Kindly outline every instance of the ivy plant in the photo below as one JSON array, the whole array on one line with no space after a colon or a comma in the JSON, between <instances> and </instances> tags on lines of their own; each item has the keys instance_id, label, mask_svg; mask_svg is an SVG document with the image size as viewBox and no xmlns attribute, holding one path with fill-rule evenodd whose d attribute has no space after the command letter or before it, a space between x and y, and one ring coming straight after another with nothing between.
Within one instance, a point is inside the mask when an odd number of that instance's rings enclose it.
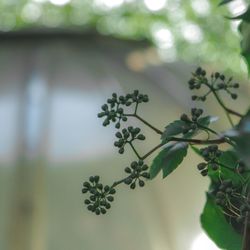
<instances>
[{"instance_id":1,"label":"ivy plant","mask_svg":"<svg viewBox=\"0 0 250 250\"><path fill-rule=\"evenodd\" d=\"M118 154L124 154L128 146L132 148L136 159L124 169L125 177L114 182L110 185L103 185L99 176L92 176L83 183L82 193L89 196L84 201L88 210L98 215L105 214L110 208L119 185L127 185L131 189L144 186L147 181L152 180L160 173L165 178L178 168L188 155L188 151L192 150L201 157L201 161L196 167L202 177L210 178L210 185L206 195L207 199L200 217L201 225L211 239L216 243L219 248L229 250L250 250L250 110L244 113L239 113L227 105L223 97L227 93L235 102L238 97L237 90L241 85L231 77L227 77L221 72L208 73L199 66L191 75L187 83L192 93L191 98L195 104L188 114L181 114L176 120L171 122L163 129L159 129L139 115L139 106L149 102L149 96L136 90L125 95L113 94L102 107L98 116L102 121L104 127L113 124L116 129L114 146L118 149ZM214 97L218 104L224 111L232 129L225 131L216 131L210 127L211 123L216 122L217 118L211 115L205 114L204 110L199 107L199 102L205 102L210 96ZM135 141L143 142L146 138L140 127L126 126L130 118L138 119L143 125L147 126L160 136L159 143L148 152L142 154L137 151ZM242 54L250 66L249 31L250 12L249 8L244 14L236 18L243 19L240 28L243 35L242 48ZM147 156L158 152L149 166L146 162ZM225 0L220 3L222 5L233 1Z\"/></svg>"}]
</instances>

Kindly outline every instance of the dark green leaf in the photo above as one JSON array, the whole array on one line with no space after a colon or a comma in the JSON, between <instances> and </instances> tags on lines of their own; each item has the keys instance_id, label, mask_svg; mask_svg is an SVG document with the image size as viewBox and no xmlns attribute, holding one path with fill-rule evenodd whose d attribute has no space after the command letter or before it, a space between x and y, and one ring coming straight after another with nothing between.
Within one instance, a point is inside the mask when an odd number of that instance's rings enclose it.
<instances>
[{"instance_id":1,"label":"dark green leaf","mask_svg":"<svg viewBox=\"0 0 250 250\"><path fill-rule=\"evenodd\" d=\"M156 177L162 168L163 164L164 163L162 163L165 156L173 146L173 144L169 145L162 150L154 159L152 164L150 168L150 178L152 179Z\"/></svg>"},{"instance_id":2,"label":"dark green leaf","mask_svg":"<svg viewBox=\"0 0 250 250\"><path fill-rule=\"evenodd\" d=\"M187 143L179 142L180 143L176 143L168 152L163 159L163 165L162 169L163 173L163 178L165 178L166 177L180 165L184 158L187 154L188 145Z\"/></svg>"},{"instance_id":3,"label":"dark green leaf","mask_svg":"<svg viewBox=\"0 0 250 250\"><path fill-rule=\"evenodd\" d=\"M162 142L167 142L170 137L182 134L183 128L186 124L184 121L180 120L176 120L165 127L165 131L163 133L162 138L161 136ZM219 118L212 116L204 116L206 117L202 117L196 121L201 125L205 127L208 127L210 123L211 123L217 120ZM181 137L184 138L191 138L196 135L199 131L199 129L195 129L197 130L189 132L183 136Z\"/></svg>"},{"instance_id":4,"label":"dark green leaf","mask_svg":"<svg viewBox=\"0 0 250 250\"><path fill-rule=\"evenodd\" d=\"M179 142L169 145L160 152L154 159L150 169L150 175L151 179L155 178L160 171L161 169L163 172L163 176L164 178L177 168L183 160L187 153L188 143Z\"/></svg>"},{"instance_id":5,"label":"dark green leaf","mask_svg":"<svg viewBox=\"0 0 250 250\"><path fill-rule=\"evenodd\" d=\"M239 250L241 249L242 239L241 235L236 232L233 228L227 221L224 215L221 210L214 202L212 197L208 195L207 196L207 200L202 214L200 220L201 220L201 224L203 228L211 239L216 243L219 248L229 250Z\"/></svg>"},{"instance_id":6,"label":"dark green leaf","mask_svg":"<svg viewBox=\"0 0 250 250\"><path fill-rule=\"evenodd\" d=\"M241 184L242 180L242 177L235 171L237 164L237 162L239 159L236 152L230 150L223 152L223 154L219 157L218 162L222 164L226 167L221 166L220 169L220 177L219 176L218 171L209 170L209 176L213 182L219 182L220 178L221 178L226 179L231 179L235 185ZM232 171L226 168L227 167L232 169Z\"/></svg>"},{"instance_id":7,"label":"dark green leaf","mask_svg":"<svg viewBox=\"0 0 250 250\"><path fill-rule=\"evenodd\" d=\"M174 121L168 125L166 126L161 138L163 142L166 142L167 141L169 137L175 136L182 133L183 129L183 127L184 127L186 123L184 121L180 120L175 120L177 121Z\"/></svg>"},{"instance_id":8,"label":"dark green leaf","mask_svg":"<svg viewBox=\"0 0 250 250\"><path fill-rule=\"evenodd\" d=\"M207 116L199 118L197 122L199 123L197 124L201 124L200 125L208 127L210 124L210 123L214 122L218 120L218 117L212 116Z\"/></svg>"}]
</instances>

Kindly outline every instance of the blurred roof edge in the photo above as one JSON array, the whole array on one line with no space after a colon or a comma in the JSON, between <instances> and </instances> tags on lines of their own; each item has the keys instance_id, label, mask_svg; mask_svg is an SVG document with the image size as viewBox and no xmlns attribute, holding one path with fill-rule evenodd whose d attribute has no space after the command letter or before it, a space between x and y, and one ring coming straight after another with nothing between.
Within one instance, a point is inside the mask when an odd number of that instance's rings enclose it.
<instances>
[{"instance_id":1,"label":"blurred roof edge","mask_svg":"<svg viewBox=\"0 0 250 250\"><path fill-rule=\"evenodd\" d=\"M127 39L111 36L113 35L104 35L92 30L90 31L85 31L78 29L56 28L46 28L40 27L42 28L29 28L20 30L4 32L0 31L0 42L4 40L21 39L45 39L43 38L50 39L59 39L57 38L66 39L80 39L82 38L92 40L99 39L99 38L103 40L118 40L118 41L132 44L135 46L145 47L153 44L149 40L145 39Z\"/></svg>"}]
</instances>

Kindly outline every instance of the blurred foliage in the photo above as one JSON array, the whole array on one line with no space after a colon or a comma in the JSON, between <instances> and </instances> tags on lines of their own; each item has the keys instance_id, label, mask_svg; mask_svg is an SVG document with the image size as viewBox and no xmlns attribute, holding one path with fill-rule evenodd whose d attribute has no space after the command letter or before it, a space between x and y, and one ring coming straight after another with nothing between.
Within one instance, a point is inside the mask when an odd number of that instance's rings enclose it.
<instances>
[{"instance_id":1,"label":"blurred foliage","mask_svg":"<svg viewBox=\"0 0 250 250\"><path fill-rule=\"evenodd\" d=\"M165 61L170 62L178 59L198 63L213 63L213 67L227 69L239 73L246 72L246 68L239 56L240 49L239 42L239 37L237 29L238 20L229 22L224 16L233 16L243 11L246 6L244 0L234 1L225 6L218 7L219 1L215 0L136 0L94 0L94 1L82 0L0 0L1 16L0 28L2 31L17 30L25 28L52 27L60 27L81 30L87 32L97 31L99 33L112 36L123 39L147 40L157 47L160 57Z\"/></svg>"}]
</instances>

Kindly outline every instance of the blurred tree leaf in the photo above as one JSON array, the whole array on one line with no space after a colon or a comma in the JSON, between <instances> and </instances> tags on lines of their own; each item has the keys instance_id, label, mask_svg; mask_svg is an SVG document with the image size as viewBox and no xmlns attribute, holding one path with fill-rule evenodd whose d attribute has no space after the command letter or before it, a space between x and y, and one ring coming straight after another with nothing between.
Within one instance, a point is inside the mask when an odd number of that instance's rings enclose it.
<instances>
[{"instance_id":1,"label":"blurred tree leaf","mask_svg":"<svg viewBox=\"0 0 250 250\"><path fill-rule=\"evenodd\" d=\"M162 150L154 160L151 166L150 171L150 175L151 179L155 178L160 171L161 169L163 172L163 179L167 176L179 166L183 160L187 153L188 143L179 142L167 146L167 147Z\"/></svg>"},{"instance_id":2,"label":"blurred tree leaf","mask_svg":"<svg viewBox=\"0 0 250 250\"><path fill-rule=\"evenodd\" d=\"M224 215L221 210L214 202L212 197L208 194L207 195L207 200L204 208L200 218L201 222L201 224L203 228L211 239L216 243L219 248L229 250L239 250L241 249L242 239L241 235L236 232L233 228L227 221Z\"/></svg>"}]
</instances>

